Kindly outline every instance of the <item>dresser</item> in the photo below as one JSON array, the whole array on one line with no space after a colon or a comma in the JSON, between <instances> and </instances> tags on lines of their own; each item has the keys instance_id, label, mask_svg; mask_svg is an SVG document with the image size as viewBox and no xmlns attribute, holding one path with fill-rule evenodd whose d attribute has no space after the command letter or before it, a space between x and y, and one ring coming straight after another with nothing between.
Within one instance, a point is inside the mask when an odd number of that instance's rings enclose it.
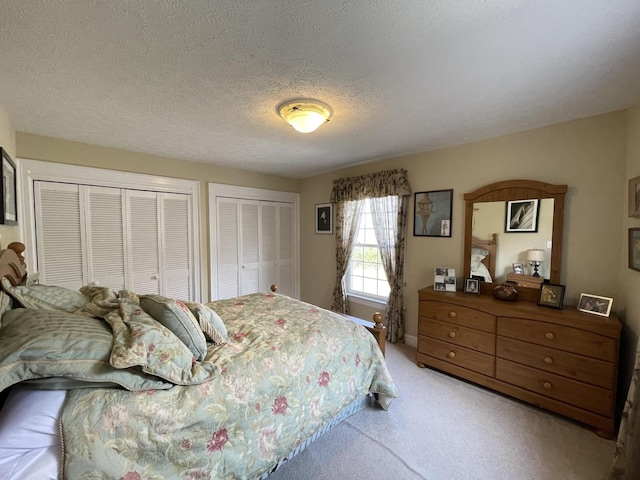
<instances>
[{"instance_id":1,"label":"dresser","mask_svg":"<svg viewBox=\"0 0 640 480\"><path fill-rule=\"evenodd\" d=\"M615 431L615 402L621 323L614 314L607 318L578 311L575 307L567 306L560 310L540 306L530 301L507 302L498 300L489 295L472 295L459 292L440 292L429 287L419 290L419 308L417 362L420 367L432 367L502 393L536 405L594 427L597 434L606 438L613 438Z\"/></svg>"}]
</instances>

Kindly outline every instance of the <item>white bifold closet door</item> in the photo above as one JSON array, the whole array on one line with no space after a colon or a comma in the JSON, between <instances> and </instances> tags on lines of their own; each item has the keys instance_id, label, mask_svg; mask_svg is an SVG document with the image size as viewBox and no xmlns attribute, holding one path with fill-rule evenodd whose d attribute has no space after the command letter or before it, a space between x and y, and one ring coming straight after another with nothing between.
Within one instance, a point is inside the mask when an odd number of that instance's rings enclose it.
<instances>
[{"instance_id":1,"label":"white bifold closet door","mask_svg":"<svg viewBox=\"0 0 640 480\"><path fill-rule=\"evenodd\" d=\"M191 201L188 195L41 181L34 181L37 258L41 283L77 289L90 283L118 290L125 288L140 294L158 294L188 300L194 297L191 267L193 259L191 248Z\"/></svg>"},{"instance_id":2,"label":"white bifold closet door","mask_svg":"<svg viewBox=\"0 0 640 480\"><path fill-rule=\"evenodd\" d=\"M216 254L217 258L216 291L218 299L227 298L262 291L268 291L273 283L278 285L278 292L291 296L295 295L294 209L292 204L276 202L250 200L234 198L218 197L216 201Z\"/></svg>"}]
</instances>

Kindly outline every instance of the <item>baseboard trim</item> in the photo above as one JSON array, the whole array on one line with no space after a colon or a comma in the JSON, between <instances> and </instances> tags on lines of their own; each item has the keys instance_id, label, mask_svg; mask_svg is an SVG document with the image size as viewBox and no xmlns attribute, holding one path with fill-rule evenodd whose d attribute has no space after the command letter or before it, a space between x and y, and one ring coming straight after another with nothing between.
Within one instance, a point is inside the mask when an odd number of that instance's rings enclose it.
<instances>
[{"instance_id":1,"label":"baseboard trim","mask_svg":"<svg viewBox=\"0 0 640 480\"><path fill-rule=\"evenodd\" d=\"M415 348L417 348L417 336L407 335L405 333L404 338L404 340L405 344L411 346Z\"/></svg>"}]
</instances>

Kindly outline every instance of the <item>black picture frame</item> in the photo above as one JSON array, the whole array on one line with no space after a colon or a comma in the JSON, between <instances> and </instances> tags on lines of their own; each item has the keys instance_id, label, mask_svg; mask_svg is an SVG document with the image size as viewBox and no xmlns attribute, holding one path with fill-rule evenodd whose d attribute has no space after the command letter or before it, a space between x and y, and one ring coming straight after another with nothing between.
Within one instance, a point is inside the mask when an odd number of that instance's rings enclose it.
<instances>
[{"instance_id":1,"label":"black picture frame","mask_svg":"<svg viewBox=\"0 0 640 480\"><path fill-rule=\"evenodd\" d=\"M628 255L628 264L629 268L640 272L640 228L629 228Z\"/></svg>"},{"instance_id":2,"label":"black picture frame","mask_svg":"<svg viewBox=\"0 0 640 480\"><path fill-rule=\"evenodd\" d=\"M0 224L9 225L17 225L18 221L17 211L16 176L16 165L4 148L0 147L2 162L1 166L2 174L2 181L0 185L0 192L2 197L2 201L0 211Z\"/></svg>"},{"instance_id":3,"label":"black picture frame","mask_svg":"<svg viewBox=\"0 0 640 480\"><path fill-rule=\"evenodd\" d=\"M465 281L464 288L464 292L468 294L475 294L479 295L480 293L480 282L478 279L472 278L466 278Z\"/></svg>"},{"instance_id":4,"label":"black picture frame","mask_svg":"<svg viewBox=\"0 0 640 480\"><path fill-rule=\"evenodd\" d=\"M323 204L315 204L315 234L333 234L333 205L330 203Z\"/></svg>"},{"instance_id":5,"label":"black picture frame","mask_svg":"<svg viewBox=\"0 0 640 480\"><path fill-rule=\"evenodd\" d=\"M565 285L544 283L540 287L537 305L558 309L562 309L565 291Z\"/></svg>"},{"instance_id":6,"label":"black picture frame","mask_svg":"<svg viewBox=\"0 0 640 480\"><path fill-rule=\"evenodd\" d=\"M640 176L629 179L629 186L628 190L629 198L628 217L640 217Z\"/></svg>"},{"instance_id":7,"label":"black picture frame","mask_svg":"<svg viewBox=\"0 0 640 480\"><path fill-rule=\"evenodd\" d=\"M534 233L538 231L539 209L539 199L528 199L524 200L506 201L505 229L505 233Z\"/></svg>"},{"instance_id":8,"label":"black picture frame","mask_svg":"<svg viewBox=\"0 0 640 480\"><path fill-rule=\"evenodd\" d=\"M440 190L416 192L414 195L414 228L413 235L427 237L452 237L452 215L453 189L446 190Z\"/></svg>"}]
</instances>

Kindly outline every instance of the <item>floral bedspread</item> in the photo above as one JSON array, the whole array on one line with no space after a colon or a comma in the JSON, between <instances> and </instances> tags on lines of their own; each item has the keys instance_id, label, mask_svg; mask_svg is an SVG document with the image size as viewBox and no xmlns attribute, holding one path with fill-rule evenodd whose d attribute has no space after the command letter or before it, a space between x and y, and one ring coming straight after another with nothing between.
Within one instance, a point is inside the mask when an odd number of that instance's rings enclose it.
<instances>
[{"instance_id":1,"label":"floral bedspread","mask_svg":"<svg viewBox=\"0 0 640 480\"><path fill-rule=\"evenodd\" d=\"M64 444L64 479L252 479L272 470L278 462L325 425L346 406L370 392L376 393L381 406L386 409L397 392L375 339L366 329L334 313L279 294L259 293L208 304L224 321L229 334L229 342L221 346L210 346L203 363L214 363L219 373L211 381L191 386L175 386L167 390L152 390L136 393L115 389L80 389L69 392L61 421Z\"/></svg>"}]
</instances>

